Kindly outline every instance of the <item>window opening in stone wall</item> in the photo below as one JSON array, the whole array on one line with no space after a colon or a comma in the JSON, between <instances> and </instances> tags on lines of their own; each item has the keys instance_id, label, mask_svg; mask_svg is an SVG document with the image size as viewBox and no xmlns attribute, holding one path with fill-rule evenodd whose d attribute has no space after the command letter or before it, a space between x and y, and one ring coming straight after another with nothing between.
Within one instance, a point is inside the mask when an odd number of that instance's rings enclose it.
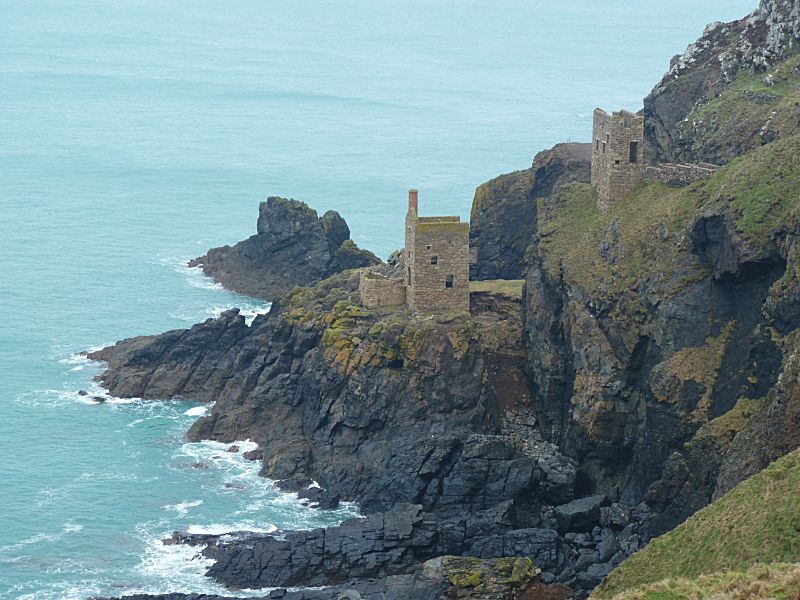
<instances>
[{"instance_id":1,"label":"window opening in stone wall","mask_svg":"<svg viewBox=\"0 0 800 600\"><path fill-rule=\"evenodd\" d=\"M438 265L438 256L436 255L430 257L430 264L433 265Z\"/></svg>"},{"instance_id":2,"label":"window opening in stone wall","mask_svg":"<svg viewBox=\"0 0 800 600\"><path fill-rule=\"evenodd\" d=\"M433 249L432 248L432 245L426 245L426 249L429 250Z\"/></svg>"},{"instance_id":3,"label":"window opening in stone wall","mask_svg":"<svg viewBox=\"0 0 800 600\"><path fill-rule=\"evenodd\" d=\"M453 288L454 278L455 277L451 274L447 274L446 276L445 283L445 287L448 288Z\"/></svg>"},{"instance_id":4,"label":"window opening in stone wall","mask_svg":"<svg viewBox=\"0 0 800 600\"><path fill-rule=\"evenodd\" d=\"M629 162L633 164L638 163L638 153L639 141L630 141L630 155Z\"/></svg>"},{"instance_id":5,"label":"window opening in stone wall","mask_svg":"<svg viewBox=\"0 0 800 600\"><path fill-rule=\"evenodd\" d=\"M605 140L603 143L602 141L602 153L606 153L607 142L606 144Z\"/></svg>"},{"instance_id":6,"label":"window opening in stone wall","mask_svg":"<svg viewBox=\"0 0 800 600\"><path fill-rule=\"evenodd\" d=\"M411 280L411 268L410 265L407 269L407 277L409 284Z\"/></svg>"}]
</instances>

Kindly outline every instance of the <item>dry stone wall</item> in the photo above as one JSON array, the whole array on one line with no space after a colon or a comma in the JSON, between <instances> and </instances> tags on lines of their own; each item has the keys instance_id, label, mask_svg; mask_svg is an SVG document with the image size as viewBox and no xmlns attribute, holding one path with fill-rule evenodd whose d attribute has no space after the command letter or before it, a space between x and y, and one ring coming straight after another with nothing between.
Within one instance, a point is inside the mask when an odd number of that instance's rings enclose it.
<instances>
[{"instance_id":1,"label":"dry stone wall","mask_svg":"<svg viewBox=\"0 0 800 600\"><path fill-rule=\"evenodd\" d=\"M380 274L372 272L366 271L360 274L359 290L362 302L365 307L371 309L383 307L396 306L404 305L406 301L406 291L403 279L391 279Z\"/></svg>"},{"instance_id":2,"label":"dry stone wall","mask_svg":"<svg viewBox=\"0 0 800 600\"><path fill-rule=\"evenodd\" d=\"M687 185L695 181L705 179L713 175L718 166L706 163L696 164L685 164L664 163L645 167L644 181L649 183L656 182L661 182L672 187L678 187Z\"/></svg>"}]
</instances>

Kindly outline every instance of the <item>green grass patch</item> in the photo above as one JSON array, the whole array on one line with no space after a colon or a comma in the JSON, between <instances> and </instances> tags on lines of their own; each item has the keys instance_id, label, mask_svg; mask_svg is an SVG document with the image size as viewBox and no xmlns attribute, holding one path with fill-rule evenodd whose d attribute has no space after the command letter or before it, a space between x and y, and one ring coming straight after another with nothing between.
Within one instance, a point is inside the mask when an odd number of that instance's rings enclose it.
<instances>
[{"instance_id":1,"label":"green grass patch","mask_svg":"<svg viewBox=\"0 0 800 600\"><path fill-rule=\"evenodd\" d=\"M776 461L764 470L745 481L715 502L699 511L673 531L652 541L649 545L622 563L595 592L593 598L649 598L658 596L616 596L623 592L679 576L690 579L725 571L745 571L760 563L800 563L800 449Z\"/></svg>"},{"instance_id":2,"label":"green grass patch","mask_svg":"<svg viewBox=\"0 0 800 600\"><path fill-rule=\"evenodd\" d=\"M470 281L470 292L486 292L504 296L516 300L521 299L524 285L524 280L509 280L498 279L492 280Z\"/></svg>"},{"instance_id":3,"label":"green grass patch","mask_svg":"<svg viewBox=\"0 0 800 600\"><path fill-rule=\"evenodd\" d=\"M760 564L743 571L729 571L700 576L694 579L678 578L647 585L614 596L614 600L795 600L800 597L800 564L786 563Z\"/></svg>"},{"instance_id":4,"label":"green grass patch","mask_svg":"<svg viewBox=\"0 0 800 600\"><path fill-rule=\"evenodd\" d=\"M752 151L721 168L710 178L682 188L671 188L659 183L642 185L627 197L616 201L608 214L601 214L596 207L596 194L592 186L584 184L568 184L554 197L539 200L539 225L540 253L544 258L544 267L555 277L564 276L567 280L587 290L595 299L619 306L629 318L639 311L639 290L646 286L651 291L668 297L678 294L688 286L709 276L707 269L692 251L691 227L700 214L727 214L747 248L755 253L772 248L772 233L793 220L800 210L800 136L793 136L772 143Z\"/></svg>"},{"instance_id":5,"label":"green grass patch","mask_svg":"<svg viewBox=\"0 0 800 600\"><path fill-rule=\"evenodd\" d=\"M765 246L769 243L772 232L797 215L800 207L800 137L795 136L778 141L738 158L701 185L695 192L703 203L728 209L736 225L737 231L753 243Z\"/></svg>"}]
</instances>

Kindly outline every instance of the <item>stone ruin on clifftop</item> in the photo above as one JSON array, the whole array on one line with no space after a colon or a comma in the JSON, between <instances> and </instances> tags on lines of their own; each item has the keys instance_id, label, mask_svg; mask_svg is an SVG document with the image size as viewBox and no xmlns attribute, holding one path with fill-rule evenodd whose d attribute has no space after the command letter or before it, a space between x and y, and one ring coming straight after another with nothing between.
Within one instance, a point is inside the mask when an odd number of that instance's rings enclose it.
<instances>
[{"instance_id":1,"label":"stone ruin on clifftop","mask_svg":"<svg viewBox=\"0 0 800 600\"><path fill-rule=\"evenodd\" d=\"M705 163L697 164L667 164L649 165L644 162L644 116L623 110L610 114L599 108L595 108L593 118L591 181L597 192L598 198L597 203L600 213L607 213L613 204L623 199L642 183L659 181L671 187L686 185L694 181L706 178L713 174L717 166Z\"/></svg>"},{"instance_id":2,"label":"stone ruin on clifftop","mask_svg":"<svg viewBox=\"0 0 800 600\"><path fill-rule=\"evenodd\" d=\"M406 305L414 314L421 314L445 311L469 312L469 223L461 222L459 216L418 217L418 191L410 190L408 196L408 210L405 221L405 234L404 267L402 278L389 278L373 271L365 271L361 274L359 290L364 307L371 308Z\"/></svg>"}]
</instances>

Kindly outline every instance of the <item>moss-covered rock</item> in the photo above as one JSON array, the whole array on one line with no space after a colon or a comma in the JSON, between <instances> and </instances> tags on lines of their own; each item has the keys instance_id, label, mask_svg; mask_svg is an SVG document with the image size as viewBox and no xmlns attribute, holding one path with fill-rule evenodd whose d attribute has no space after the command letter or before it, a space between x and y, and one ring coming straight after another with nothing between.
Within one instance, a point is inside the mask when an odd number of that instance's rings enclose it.
<instances>
[{"instance_id":1,"label":"moss-covered rock","mask_svg":"<svg viewBox=\"0 0 800 600\"><path fill-rule=\"evenodd\" d=\"M537 581L541 570L535 567L529 558L515 557L492 559L482 559L470 557L444 556L426 562L424 568L427 578L445 578L452 586L443 597L448 599L493 600L516 600L524 590Z\"/></svg>"},{"instance_id":2,"label":"moss-covered rock","mask_svg":"<svg viewBox=\"0 0 800 600\"><path fill-rule=\"evenodd\" d=\"M658 525L668 529L709 501L715 490L715 474L723 463L708 462L708 472L697 463L704 455L684 446L704 424L732 410L739 400L763 399L781 371L781 332L800 325L795 257L800 179L800 136L792 136L760 147L720 168L712 178L679 189L656 184L642 185L603 214L597 210L595 189L585 184L566 184L556 195L538 201L538 237L528 256L529 266L524 294L527 345L531 377L541 397L539 419L547 437L559 441L563 450L583 461L587 477L603 489L625 486L638 496L656 481L654 502L671 517ZM684 473L705 472L707 476L695 485L692 498L683 497ZM669 463L673 451L686 452L680 460ZM683 503L683 511L671 512L670 502Z\"/></svg>"}]
</instances>

